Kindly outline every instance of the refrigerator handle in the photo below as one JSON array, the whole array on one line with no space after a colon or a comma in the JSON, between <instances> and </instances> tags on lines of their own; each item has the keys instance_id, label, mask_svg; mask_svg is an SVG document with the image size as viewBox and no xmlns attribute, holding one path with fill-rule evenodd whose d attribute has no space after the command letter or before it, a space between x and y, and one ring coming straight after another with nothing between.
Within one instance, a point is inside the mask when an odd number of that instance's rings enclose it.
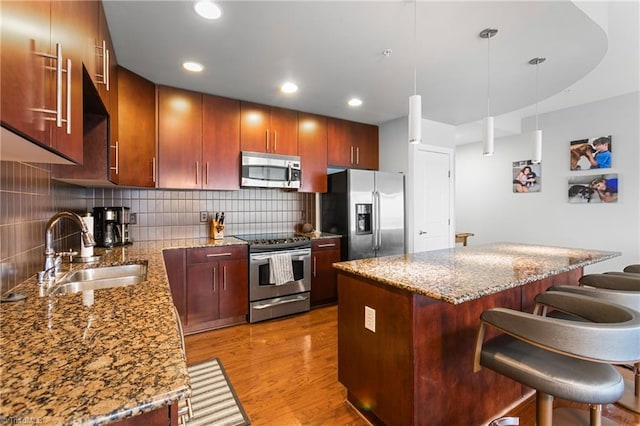
<instances>
[{"instance_id":1,"label":"refrigerator handle","mask_svg":"<svg viewBox=\"0 0 640 426\"><path fill-rule=\"evenodd\" d=\"M380 193L381 192L377 191L375 193L377 201L376 224L377 242L376 251L380 250L382 245L381 236L381 211L380 213L381 201Z\"/></svg>"},{"instance_id":2,"label":"refrigerator handle","mask_svg":"<svg viewBox=\"0 0 640 426\"><path fill-rule=\"evenodd\" d=\"M379 213L378 209L378 205L377 191L374 190L372 193L372 201L373 205L372 212L372 249L375 253L378 249L378 213Z\"/></svg>"}]
</instances>

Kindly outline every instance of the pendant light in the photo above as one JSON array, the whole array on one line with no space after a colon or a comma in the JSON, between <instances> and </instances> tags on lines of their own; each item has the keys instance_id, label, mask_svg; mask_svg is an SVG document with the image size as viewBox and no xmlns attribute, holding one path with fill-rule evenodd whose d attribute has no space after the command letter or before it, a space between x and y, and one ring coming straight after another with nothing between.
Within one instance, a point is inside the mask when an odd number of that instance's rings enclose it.
<instances>
[{"instance_id":1,"label":"pendant light","mask_svg":"<svg viewBox=\"0 0 640 426\"><path fill-rule=\"evenodd\" d=\"M490 68L490 39L496 35L498 31L496 28L487 28L480 32L479 37L487 39L487 115L483 120L483 156L492 156L494 153L494 119L490 114L490 75L491 77Z\"/></svg>"},{"instance_id":2,"label":"pendant light","mask_svg":"<svg viewBox=\"0 0 640 426\"><path fill-rule=\"evenodd\" d=\"M539 128L538 100L538 65L544 62L547 59L543 57L537 57L530 60L528 64L536 65L536 76L535 89L536 111L536 129L533 133L532 141L533 145L532 163L540 163L542 155L542 132Z\"/></svg>"},{"instance_id":3,"label":"pendant light","mask_svg":"<svg viewBox=\"0 0 640 426\"><path fill-rule=\"evenodd\" d=\"M415 52L415 46L417 37L416 32L417 25L416 21L417 11L417 0L415 0L414 3L414 94L409 97L408 131L408 139L410 144L418 144L422 142L422 109L421 96L417 94L417 83L416 85L417 78Z\"/></svg>"}]
</instances>

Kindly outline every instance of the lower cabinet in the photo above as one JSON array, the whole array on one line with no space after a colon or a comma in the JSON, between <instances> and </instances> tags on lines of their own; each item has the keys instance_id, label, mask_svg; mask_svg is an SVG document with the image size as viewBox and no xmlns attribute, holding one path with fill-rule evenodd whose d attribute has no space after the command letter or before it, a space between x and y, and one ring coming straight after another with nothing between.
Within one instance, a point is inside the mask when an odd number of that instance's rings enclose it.
<instances>
[{"instance_id":1,"label":"lower cabinet","mask_svg":"<svg viewBox=\"0 0 640 426\"><path fill-rule=\"evenodd\" d=\"M313 240L311 247L312 261L311 294L311 305L312 307L336 303L337 299L337 273L332 264L340 261L340 238L331 239L323 239Z\"/></svg>"},{"instance_id":2,"label":"lower cabinet","mask_svg":"<svg viewBox=\"0 0 640 426\"><path fill-rule=\"evenodd\" d=\"M113 424L116 426L178 426L178 404L174 403L165 407L161 408L142 414L125 419Z\"/></svg>"},{"instance_id":3,"label":"lower cabinet","mask_svg":"<svg viewBox=\"0 0 640 426\"><path fill-rule=\"evenodd\" d=\"M164 256L173 298L183 324L185 334L191 334L234 324L246 322L246 316L248 312L248 247L243 245L236 246L211 247L171 250L164 250Z\"/></svg>"}]
</instances>

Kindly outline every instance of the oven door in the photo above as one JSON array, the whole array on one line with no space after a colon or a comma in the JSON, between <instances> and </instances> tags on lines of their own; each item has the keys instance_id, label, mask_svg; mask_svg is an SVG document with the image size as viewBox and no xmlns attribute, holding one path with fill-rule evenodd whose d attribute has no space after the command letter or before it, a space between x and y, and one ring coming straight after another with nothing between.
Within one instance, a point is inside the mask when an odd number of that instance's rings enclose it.
<instances>
[{"instance_id":1,"label":"oven door","mask_svg":"<svg viewBox=\"0 0 640 426\"><path fill-rule=\"evenodd\" d=\"M276 285L270 282L270 265L269 258L275 254L282 254L283 251L260 253L254 253L250 255L250 263L249 278L250 286L249 290L250 296L250 301L255 301L306 292L310 291L311 286L310 273L311 270L310 265L311 251L308 247L304 249L290 250L285 251L291 255L294 280L280 285Z\"/></svg>"}]
</instances>

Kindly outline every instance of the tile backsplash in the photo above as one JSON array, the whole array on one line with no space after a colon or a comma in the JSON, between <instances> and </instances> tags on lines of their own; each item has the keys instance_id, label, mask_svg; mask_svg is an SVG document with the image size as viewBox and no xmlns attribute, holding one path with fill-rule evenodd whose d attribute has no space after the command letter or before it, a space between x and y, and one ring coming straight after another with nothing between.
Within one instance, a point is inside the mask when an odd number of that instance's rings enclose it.
<instances>
[{"instance_id":1,"label":"tile backsplash","mask_svg":"<svg viewBox=\"0 0 640 426\"><path fill-rule=\"evenodd\" d=\"M206 211L211 215L217 211L225 211L225 235L234 235L255 233L292 232L302 223L314 223L315 213L314 194L282 191L277 189L242 189L235 191L195 191L113 188L86 188L64 183L51 179L51 165L4 161L0 161L0 291L4 293L42 269L44 246L44 234L47 221L58 211L67 210L82 213L97 207L125 206L137 215L137 224L130 225L130 236L134 241L156 241L208 237L210 224L200 222L200 211ZM61 220L54 231L55 250L68 249L80 250L79 230L75 224L67 220Z\"/></svg>"}]
</instances>

